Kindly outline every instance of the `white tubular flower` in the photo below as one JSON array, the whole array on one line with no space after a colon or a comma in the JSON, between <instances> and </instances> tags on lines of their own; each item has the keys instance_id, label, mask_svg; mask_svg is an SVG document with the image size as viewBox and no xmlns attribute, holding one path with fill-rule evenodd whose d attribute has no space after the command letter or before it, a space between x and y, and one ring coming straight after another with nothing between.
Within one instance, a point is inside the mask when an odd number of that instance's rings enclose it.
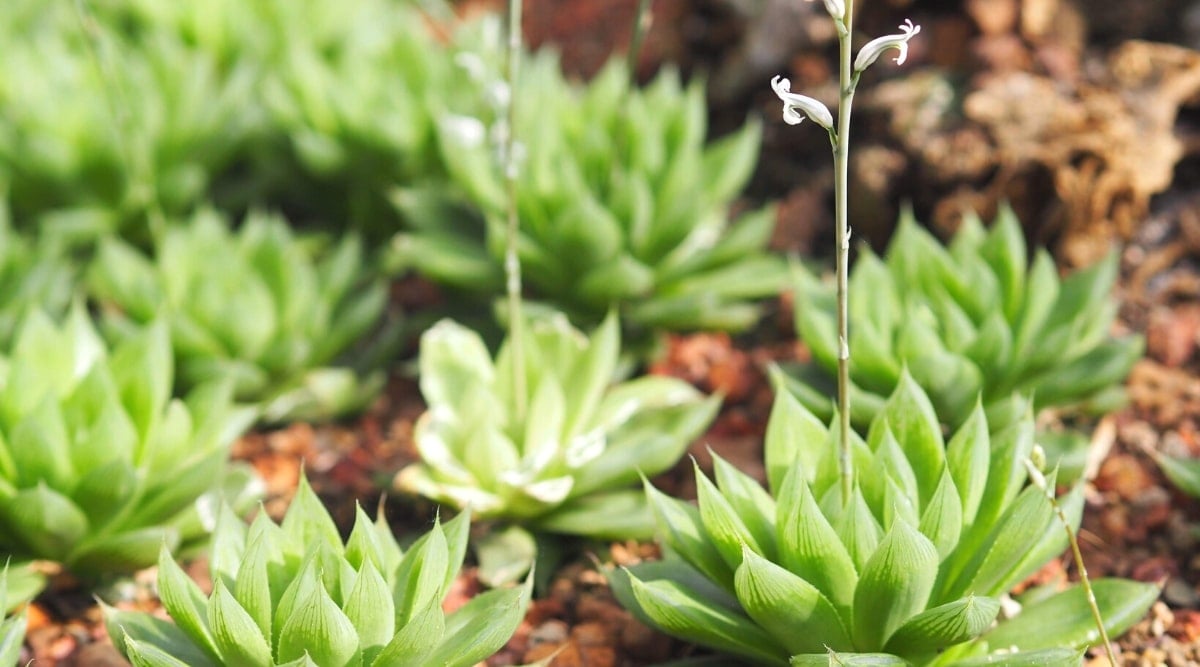
<instances>
[{"instance_id":1,"label":"white tubular flower","mask_svg":"<svg viewBox=\"0 0 1200 667\"><path fill-rule=\"evenodd\" d=\"M832 17L840 21L844 20L845 14L845 7L844 0L824 0L827 11Z\"/></svg>"},{"instance_id":2,"label":"white tubular flower","mask_svg":"<svg viewBox=\"0 0 1200 667\"><path fill-rule=\"evenodd\" d=\"M900 53L895 59L896 64L903 64L907 58L908 48L908 41L914 36L920 32L920 26L912 24L911 20L906 19L904 23L899 26L901 33L883 36L870 41L861 49L856 59L854 67L856 72L861 72L874 63L883 52L889 49L896 49Z\"/></svg>"},{"instance_id":3,"label":"white tubular flower","mask_svg":"<svg viewBox=\"0 0 1200 667\"><path fill-rule=\"evenodd\" d=\"M783 118L789 125L796 125L803 121L805 116L821 126L827 130L832 130L833 122L832 114L825 105L813 98L790 92L790 79L777 76L772 79L771 85L777 95L783 102Z\"/></svg>"}]
</instances>

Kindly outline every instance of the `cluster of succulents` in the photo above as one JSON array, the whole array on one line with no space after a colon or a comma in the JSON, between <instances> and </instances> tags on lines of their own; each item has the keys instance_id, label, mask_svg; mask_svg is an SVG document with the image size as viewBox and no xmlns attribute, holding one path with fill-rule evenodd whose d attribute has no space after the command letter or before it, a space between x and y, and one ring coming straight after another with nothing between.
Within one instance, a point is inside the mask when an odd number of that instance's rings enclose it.
<instances>
[{"instance_id":1,"label":"cluster of succulents","mask_svg":"<svg viewBox=\"0 0 1200 667\"><path fill-rule=\"evenodd\" d=\"M184 400L171 398L173 366L166 327L159 323L108 351L83 308L76 306L60 327L39 311L33 311L21 325L12 352L0 360L0 551L14 557L55 561L85 578L151 566L161 544L185 548L207 537L206 519L223 494L240 508L254 502L257 482L248 471L227 464L229 444L253 420L250 411L233 406L229 383L199 386Z\"/></svg>"},{"instance_id":2,"label":"cluster of succulents","mask_svg":"<svg viewBox=\"0 0 1200 667\"><path fill-rule=\"evenodd\" d=\"M537 52L523 62L519 87L512 94L489 64L502 61L489 52L486 29L480 37L468 31L458 55L462 78L485 92L468 96L446 94L437 129L438 143L454 188L435 192L419 188L402 189L395 197L411 228L395 238L391 259L397 266L410 267L452 287L488 297L503 293L504 222L507 214L506 178L497 153L507 130L506 104L516 98L516 209L521 225L518 247L523 280L532 298L553 304L579 325L592 326L616 308L626 326L632 329L744 329L757 321L758 309L752 300L776 294L787 279L782 259L764 251L774 224L773 208L744 213L730 223L731 205L753 171L762 134L756 121L727 137L708 144L703 88L697 82L684 87L675 71L665 70L645 89L631 86L628 73L616 59L585 86L568 81L555 57Z\"/></svg>"},{"instance_id":3,"label":"cluster of succulents","mask_svg":"<svg viewBox=\"0 0 1200 667\"><path fill-rule=\"evenodd\" d=\"M649 537L654 525L641 492L632 488L641 475L655 475L671 467L712 419L720 403L717 397L704 398L693 386L674 378L649 376L614 384L619 352L619 327L615 316L608 317L589 337L572 328L562 315L533 322L520 355L506 342L494 361L478 334L446 319L423 334L420 353L420 386L428 407L415 426L414 439L422 460L400 471L396 483L403 490L418 493L455 508L469 509L479 518L507 519L546 532L605 537ZM523 363L527 380L525 395L519 398L511 387L514 363ZM523 420L517 404L523 399L526 407Z\"/></svg>"},{"instance_id":4,"label":"cluster of succulents","mask_svg":"<svg viewBox=\"0 0 1200 667\"><path fill-rule=\"evenodd\" d=\"M160 214L186 211L207 196L215 175L231 163L254 125L253 115L244 112L243 101L254 88L249 64L222 72L212 56L192 47L179 35L161 29L145 35L124 35L114 22L97 20L84 6L17 1L6 12L5 58L0 68L0 102L8 111L0 125L0 180L7 183L15 219L21 226L52 225L93 236L137 222L147 223ZM62 104L63 90L72 90L72 104Z\"/></svg>"},{"instance_id":5,"label":"cluster of succulents","mask_svg":"<svg viewBox=\"0 0 1200 667\"><path fill-rule=\"evenodd\" d=\"M207 3L202 11L184 3L131 2L73 6L17 0L6 12L6 58L0 66L0 102L12 111L0 122L0 180L10 184L15 215L24 225L55 224L92 236L136 224L153 226L208 202L235 212L267 200L295 216L390 233L399 219L387 198L388 188L442 173L427 101L452 82L450 60L435 44L437 34L415 6L383 0L354 0L343 3L313 2ZM72 90L73 104L61 105L61 90Z\"/></svg>"},{"instance_id":6,"label":"cluster of succulents","mask_svg":"<svg viewBox=\"0 0 1200 667\"><path fill-rule=\"evenodd\" d=\"M1034 446L1032 419L1027 415L990 436L986 414L978 405L946 444L932 402L908 374L902 373L897 387L873 421L865 440L855 437L852 446L855 474L851 495L844 495L832 440L836 435L787 393L779 394L768 428L765 451L769 492L749 477L715 456L715 484L697 470L698 508L647 487L668 559L613 572L610 578L621 601L643 621L666 632L762 664L822 664L955 665L995 664L998 653L1005 665L1076 665L1096 630L1082 590L1037 591L1015 619L997 621L1003 595L1065 549L1067 540L1044 488L1054 489L1053 472L1041 485L1026 485L1025 461ZM1100 580L1093 585L1109 631L1121 632L1135 622L1158 596L1158 587L1124 580ZM1063 499L1067 515L1077 525L1083 505L1078 488Z\"/></svg>"},{"instance_id":7,"label":"cluster of succulents","mask_svg":"<svg viewBox=\"0 0 1200 667\"><path fill-rule=\"evenodd\" d=\"M343 543L335 524L304 478L281 524L275 524L263 512L248 526L226 507L219 516L210 563L214 589L207 598L164 548L159 563L157 588L174 625L148 614L105 608L106 622L117 646L135 666L215 667L229 664L259 667L318 665L322 667L414 665L424 667L470 667L501 649L524 617L530 591L528 586L494 590L477 596L450 614L443 612L443 600L465 557L470 517L468 512L434 527L404 552L381 513L373 523L360 508L350 537Z\"/></svg>"},{"instance_id":8,"label":"cluster of succulents","mask_svg":"<svg viewBox=\"0 0 1200 667\"><path fill-rule=\"evenodd\" d=\"M1114 337L1111 331L1117 307L1110 295L1118 267L1115 252L1097 264L1061 279L1049 253L1039 248L1030 264L1020 224L1010 209L1004 208L987 232L976 217L967 217L948 247L943 246L908 213L903 215L883 261L863 247L850 277L850 374L854 423L867 425L907 369L929 394L941 417L952 427L962 424L971 412L976 396L981 394L992 423L1003 425L1020 414L1016 394L1032 397L1035 409L1066 406L1104 411L1122 400L1121 382L1143 350L1140 336ZM812 352L812 363L796 370L788 386L808 408L825 417L833 410L827 389L837 365L833 288L802 272L796 292L796 329Z\"/></svg>"},{"instance_id":9,"label":"cluster of succulents","mask_svg":"<svg viewBox=\"0 0 1200 667\"><path fill-rule=\"evenodd\" d=\"M101 308L106 330L118 338L126 338L160 315L169 323L177 371L176 384L183 390L220 378L232 378L236 399L258 403L263 421L275 422L287 419L328 419L359 409L372 399L383 382L380 372L361 375L348 365L337 365L356 343L380 323L387 297L385 286L365 271L360 240L346 234L336 246L328 249L313 240L296 237L280 218L251 213L236 232L215 212L204 209L184 224L167 228L150 258L120 239L104 238L88 277L89 290Z\"/></svg>"}]
</instances>

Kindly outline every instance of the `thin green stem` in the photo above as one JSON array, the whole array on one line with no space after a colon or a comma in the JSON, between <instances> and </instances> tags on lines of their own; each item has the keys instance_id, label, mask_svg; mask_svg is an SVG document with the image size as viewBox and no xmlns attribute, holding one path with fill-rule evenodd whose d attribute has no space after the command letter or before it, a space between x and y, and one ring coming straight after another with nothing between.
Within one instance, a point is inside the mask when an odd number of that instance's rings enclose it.
<instances>
[{"instance_id":1,"label":"thin green stem","mask_svg":"<svg viewBox=\"0 0 1200 667\"><path fill-rule=\"evenodd\" d=\"M651 6L651 0L640 0L635 14L631 39L627 54L627 69L631 83L637 76L637 69L639 57L646 34L649 30L652 21Z\"/></svg>"},{"instance_id":2,"label":"thin green stem","mask_svg":"<svg viewBox=\"0 0 1200 667\"><path fill-rule=\"evenodd\" d=\"M503 167L507 199L507 221L505 255L506 286L509 321L509 344L511 348L513 392L515 399L516 423L523 423L526 414L527 392L527 380L524 359L524 320L522 312L522 287L520 261L518 252L519 224L517 197L517 185L518 171L515 136L516 132L519 71L522 39L522 0L508 0L507 82L509 90L506 121L507 129L504 138L504 161Z\"/></svg>"},{"instance_id":3,"label":"thin green stem","mask_svg":"<svg viewBox=\"0 0 1200 667\"><path fill-rule=\"evenodd\" d=\"M851 453L849 378L848 296L849 250L848 198L849 134L851 111L857 79L853 74L851 37L853 6L852 0L847 5L844 21L839 25L839 76L840 94L834 155L835 178L836 274L837 321L838 333L838 380L837 393L839 445L839 468L841 479L841 495L844 507L848 505L852 496L854 474Z\"/></svg>"},{"instance_id":4,"label":"thin green stem","mask_svg":"<svg viewBox=\"0 0 1200 667\"><path fill-rule=\"evenodd\" d=\"M1051 491L1047 489L1046 494L1055 510L1058 517L1066 532L1076 566L1080 574L1080 583L1085 593L1088 604L1110 663L1114 667L1120 667L1118 660L1104 624L1103 618L1098 606L1082 556L1075 533L1072 529L1065 513Z\"/></svg>"}]
</instances>

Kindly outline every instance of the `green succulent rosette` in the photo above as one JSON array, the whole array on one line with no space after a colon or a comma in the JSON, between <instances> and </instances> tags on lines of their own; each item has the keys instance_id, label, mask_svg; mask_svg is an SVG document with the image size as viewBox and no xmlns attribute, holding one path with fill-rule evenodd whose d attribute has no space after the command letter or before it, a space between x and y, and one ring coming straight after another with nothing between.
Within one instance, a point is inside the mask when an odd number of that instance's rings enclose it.
<instances>
[{"instance_id":1,"label":"green succulent rosette","mask_svg":"<svg viewBox=\"0 0 1200 667\"><path fill-rule=\"evenodd\" d=\"M619 328L616 316L609 316L589 337L573 329L562 315L535 321L527 330L522 356L516 355L510 341L504 344L494 361L478 334L446 319L423 334L420 353L420 387L429 407L415 425L414 440L422 461L401 470L396 481L399 488L457 508L469 508L477 518L510 520L544 532L626 539L653 534L653 521L641 492L632 488L640 474L653 475L671 468L714 417L720 398L702 396L693 386L673 378L649 376L614 384L619 348ZM526 367L526 418L520 419L512 383L512 366L520 358Z\"/></svg>"},{"instance_id":2,"label":"green succulent rosette","mask_svg":"<svg viewBox=\"0 0 1200 667\"><path fill-rule=\"evenodd\" d=\"M869 424L906 369L928 393L941 418L952 428L961 425L970 415L977 395L981 395L993 429L1020 417L1020 395L1032 397L1035 413L1049 407L1071 408L1090 413L1109 412L1123 402L1123 380L1144 349L1141 336L1114 337L1111 331L1118 305L1110 296L1118 270L1116 254L1061 279L1049 254L1040 248L1029 264L1024 236L1016 216L1005 206L987 231L976 217L968 216L947 248L921 227L909 212L903 215L884 259L862 247L850 277L850 390L853 422L861 428ZM812 352L812 362L788 369L785 385L811 410L825 419L831 414L837 359L834 288L802 270L796 283L796 331ZM1059 438L1047 434L1039 437L1052 453ZM1065 442L1059 446L1080 454L1085 450Z\"/></svg>"},{"instance_id":3,"label":"green succulent rosette","mask_svg":"<svg viewBox=\"0 0 1200 667\"><path fill-rule=\"evenodd\" d=\"M1065 550L1067 538L1043 489L1026 485L1025 461L1033 447L1033 424L1028 415L990 435L985 412L978 404L946 443L931 400L912 378L903 372L897 387L873 421L866 440L855 435L852 447L855 475L851 499L843 503L831 430L789 394L779 394L766 434L765 459L769 490L715 456L715 484L697 470L698 507L667 496L646 484L666 555L663 561L613 571L610 578L618 597L639 619L667 633L764 665L826 665L832 651L839 665L1077 665L1096 632L1082 589L1030 593L1018 615L999 618L1002 596ZM1138 620L1159 594L1157 586L1105 578L1092 583L1109 633L1116 636ZM1078 487L1061 500L1069 520L1077 526L1083 505ZM1052 473L1045 488L1055 488Z\"/></svg>"},{"instance_id":4,"label":"green succulent rosette","mask_svg":"<svg viewBox=\"0 0 1200 667\"><path fill-rule=\"evenodd\" d=\"M0 201L0 353L10 348L20 322L28 312L36 308L42 310L56 318L65 313L73 297L75 288L75 276L60 246L47 237L27 238L12 227L7 206Z\"/></svg>"},{"instance_id":5,"label":"green succulent rosette","mask_svg":"<svg viewBox=\"0 0 1200 667\"><path fill-rule=\"evenodd\" d=\"M173 365L166 326L159 322L109 350L96 332L83 308L77 304L60 327L38 310L24 319L11 354L0 357L0 552L16 557L55 561L85 578L132 571L154 564L160 544L183 549L207 539L221 496L243 509L254 502L261 485L247 467L227 465L229 444L252 422L252 412L234 406L228 384L200 385L184 399L171 399Z\"/></svg>"},{"instance_id":6,"label":"green succulent rosette","mask_svg":"<svg viewBox=\"0 0 1200 667\"><path fill-rule=\"evenodd\" d=\"M210 559L214 590L207 598L164 549L159 561L158 584L160 597L174 624L150 615L105 607L106 624L116 646L137 667L273 667L277 666L362 667L472 667L503 647L524 617L530 594L529 586L495 590L479 595L452 613L443 612L443 599L462 566L467 544L470 515L464 513L444 524L438 523L404 552L381 513L373 523L359 507L353 530L344 544L334 523L304 478L281 524L275 524L263 512L248 526L227 509L220 514Z\"/></svg>"},{"instance_id":7,"label":"green succulent rosette","mask_svg":"<svg viewBox=\"0 0 1200 667\"><path fill-rule=\"evenodd\" d=\"M568 80L551 54L539 51L524 58L517 97L516 209L521 225L518 247L524 284L531 296L564 313L579 326L593 326L615 308L628 330L745 329L758 321L754 300L776 295L787 281L783 260L765 250L774 226L774 208L743 213L730 222L732 204L755 168L761 137L760 125L753 121L726 137L708 144L704 88L699 82L684 87L677 72L667 69L645 88L632 87L622 61L614 60L585 86ZM506 108L511 95L494 63L501 63L499 32L486 22L459 35L455 55L462 84L444 94L436 130L441 155L452 180L452 189L410 187L399 190L394 197L411 228L395 238L391 260L398 269L413 269L451 287L491 298L503 294L504 233L507 210L505 178L498 152L507 131Z\"/></svg>"},{"instance_id":8,"label":"green succulent rosette","mask_svg":"<svg viewBox=\"0 0 1200 667\"><path fill-rule=\"evenodd\" d=\"M169 322L177 373L177 386L183 390L220 378L233 378L236 399L258 404L264 422L328 419L363 409L382 387L383 375L378 371L360 374L354 367L342 364L356 345L381 323L387 297L385 285L366 271L360 240L351 234L329 249L312 240L295 237L282 219L252 212L235 232L217 213L209 210L198 213L183 225L168 227L150 258L119 239L104 238L87 277L90 290L102 313L106 331L120 340L161 315Z\"/></svg>"}]
</instances>

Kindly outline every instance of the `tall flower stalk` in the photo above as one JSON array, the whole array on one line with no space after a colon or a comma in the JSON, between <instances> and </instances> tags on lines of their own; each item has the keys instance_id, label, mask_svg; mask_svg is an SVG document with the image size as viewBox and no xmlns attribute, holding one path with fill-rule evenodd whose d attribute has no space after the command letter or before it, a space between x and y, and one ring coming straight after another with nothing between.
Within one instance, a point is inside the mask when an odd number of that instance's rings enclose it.
<instances>
[{"instance_id":1,"label":"tall flower stalk","mask_svg":"<svg viewBox=\"0 0 1200 667\"><path fill-rule=\"evenodd\" d=\"M783 119L790 125L800 124L806 117L825 128L829 134L834 155L835 183L836 271L838 387L837 394L840 486L843 505L850 503L853 493L854 473L852 465L850 431L848 305L849 248L848 197L849 127L853 100L859 77L884 52L890 49L898 50L897 64L902 64L907 56L907 42L921 30L910 21L900 26L901 33L881 37L868 42L860 51L857 58L852 60L853 1L848 4L841 0L824 0L825 7L836 25L839 42L839 104L836 128L830 111L818 100L791 92L789 80L777 76L772 81L772 87L783 102Z\"/></svg>"},{"instance_id":2,"label":"tall flower stalk","mask_svg":"<svg viewBox=\"0 0 1200 667\"><path fill-rule=\"evenodd\" d=\"M639 57L644 40L652 22L651 5L651 0L639 0L635 13L630 43L627 54L626 64L631 82L636 82Z\"/></svg>"},{"instance_id":3,"label":"tall flower stalk","mask_svg":"<svg viewBox=\"0 0 1200 667\"><path fill-rule=\"evenodd\" d=\"M513 349L512 378L517 423L523 422L526 414L527 378L524 360L522 299L521 295L522 287L520 260L518 252L519 221L517 195L518 164L517 145L515 137L517 92L522 40L522 0L508 0L507 76L508 89L506 115L506 127L503 136L502 168L506 187L507 209L507 221L504 266L505 270L510 335Z\"/></svg>"}]
</instances>

